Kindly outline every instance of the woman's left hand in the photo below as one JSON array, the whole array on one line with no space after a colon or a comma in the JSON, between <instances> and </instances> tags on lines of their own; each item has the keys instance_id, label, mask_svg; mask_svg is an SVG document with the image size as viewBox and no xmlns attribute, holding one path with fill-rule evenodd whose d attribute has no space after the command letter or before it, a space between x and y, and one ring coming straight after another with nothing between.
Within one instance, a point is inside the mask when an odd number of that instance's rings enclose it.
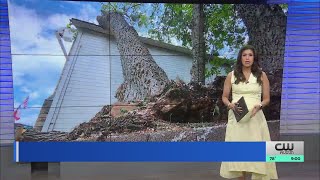
<instances>
[{"instance_id":1,"label":"woman's left hand","mask_svg":"<svg viewBox=\"0 0 320 180\"><path fill-rule=\"evenodd\" d=\"M252 113L250 117L251 118L255 116L256 114L260 109L260 105L255 105L252 111Z\"/></svg>"}]
</instances>

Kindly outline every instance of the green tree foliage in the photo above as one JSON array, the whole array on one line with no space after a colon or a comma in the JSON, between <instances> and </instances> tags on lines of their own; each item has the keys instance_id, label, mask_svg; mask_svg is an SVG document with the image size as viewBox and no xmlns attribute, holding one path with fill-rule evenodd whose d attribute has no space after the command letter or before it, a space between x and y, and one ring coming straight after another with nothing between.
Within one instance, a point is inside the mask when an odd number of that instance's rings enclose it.
<instances>
[{"instance_id":1,"label":"green tree foliage","mask_svg":"<svg viewBox=\"0 0 320 180\"><path fill-rule=\"evenodd\" d=\"M147 31L149 37L167 43L172 43L172 40L177 40L183 46L190 49L192 46L191 32L192 18L192 10L193 12L192 4L175 4L171 3L167 4L157 3L150 4L142 3L104 3L102 6L102 11L115 11L124 15L129 24L143 31ZM246 31L245 27L242 23L241 19L238 18L234 9L234 5L230 4L204 4L205 22L205 31L206 53L212 55L214 51L218 57L220 52L227 52L231 53L238 49L242 46L245 40ZM221 73L219 70L222 64L226 65L234 61L230 60L224 60L224 62L219 58L212 58L207 60L211 63L211 70L210 68L206 70L206 77L213 74L218 75Z\"/></svg>"},{"instance_id":2,"label":"green tree foliage","mask_svg":"<svg viewBox=\"0 0 320 180\"><path fill-rule=\"evenodd\" d=\"M164 42L171 43L172 38L176 38L178 40L182 42L182 46L190 48L192 47L191 33L192 10L193 10L192 4L154 4L153 7L154 14L149 18L153 19L151 27L149 30L151 37ZM158 13L161 9L162 13Z\"/></svg>"},{"instance_id":3,"label":"green tree foliage","mask_svg":"<svg viewBox=\"0 0 320 180\"><path fill-rule=\"evenodd\" d=\"M222 74L222 68L224 69L226 74L227 74L232 71L233 66L235 63L235 59L229 59L223 58L216 56L212 58L214 59L210 59L209 63L209 67L206 67L205 76L207 78L212 76L213 74L217 76L218 75Z\"/></svg>"},{"instance_id":4,"label":"green tree foliage","mask_svg":"<svg viewBox=\"0 0 320 180\"><path fill-rule=\"evenodd\" d=\"M70 31L73 35L73 39L74 41L78 33L77 30L73 27L72 26L71 22L70 24L69 22L66 26L66 28L70 29Z\"/></svg>"},{"instance_id":5,"label":"green tree foliage","mask_svg":"<svg viewBox=\"0 0 320 180\"><path fill-rule=\"evenodd\" d=\"M242 24L240 19L236 15L233 5L227 4L211 4L206 6L206 11L207 41L209 44L214 46L217 51L218 51L227 47L231 51L240 48L243 44L245 40L245 28Z\"/></svg>"},{"instance_id":6,"label":"green tree foliage","mask_svg":"<svg viewBox=\"0 0 320 180\"><path fill-rule=\"evenodd\" d=\"M221 4L206 4L204 9L206 18L205 23L205 36L207 44L207 52L210 52L210 49L214 47L215 50L218 51L228 47L231 51L238 48L244 43L245 27L241 24L241 20L235 15L234 6L229 4L219 5ZM148 32L155 38L166 42L170 42L170 38L174 37L182 42L182 45L186 47L191 47L191 34L192 12L192 4L157 4L153 6L155 11L160 9L164 12L158 17L150 17L150 19L153 19L152 27Z\"/></svg>"}]
</instances>

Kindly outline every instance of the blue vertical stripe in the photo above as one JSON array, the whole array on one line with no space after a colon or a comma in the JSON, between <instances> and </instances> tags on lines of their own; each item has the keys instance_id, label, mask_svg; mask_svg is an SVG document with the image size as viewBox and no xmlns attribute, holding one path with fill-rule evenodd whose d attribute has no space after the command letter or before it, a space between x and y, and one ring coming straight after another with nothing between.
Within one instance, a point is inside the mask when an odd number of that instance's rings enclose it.
<instances>
[{"instance_id":1,"label":"blue vertical stripe","mask_svg":"<svg viewBox=\"0 0 320 180\"><path fill-rule=\"evenodd\" d=\"M1 82L5 82L6 86L1 87L1 94L13 94L12 71L11 49L10 46L10 39L9 22L8 11L4 11L8 9L8 5L7 0L0 0L1 17L0 30L1 28L0 49L0 65L1 69L0 74L0 79L4 79L0 81ZM13 116L1 116L0 118L0 145L4 145L4 143L13 142L14 136ZM0 98L0 106L1 112L5 111L10 113L8 114L13 114L14 108L13 110L13 105L14 101L13 98ZM8 129L12 133L1 133L2 132L8 132ZM2 71L4 70L10 70L8 71Z\"/></svg>"}]
</instances>

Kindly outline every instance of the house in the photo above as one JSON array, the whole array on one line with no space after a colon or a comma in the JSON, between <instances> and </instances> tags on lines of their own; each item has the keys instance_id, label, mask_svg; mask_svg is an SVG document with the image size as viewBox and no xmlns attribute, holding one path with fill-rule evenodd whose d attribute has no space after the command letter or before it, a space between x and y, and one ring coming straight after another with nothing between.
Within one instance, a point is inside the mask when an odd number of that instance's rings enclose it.
<instances>
[{"instance_id":1,"label":"house","mask_svg":"<svg viewBox=\"0 0 320 180\"><path fill-rule=\"evenodd\" d=\"M94 24L76 19L71 19L72 24L76 27L78 33L69 53L60 78L53 96L46 100L36 123L35 129L42 130L43 132L54 131L61 131L68 132L78 125L84 122L88 122L92 118L99 112L104 105L112 104L117 101L115 94L117 89L123 81L122 68L119 53L115 39L111 34L99 26ZM189 82L191 78L190 71L192 64L192 52L188 49L157 41L144 37L140 37L141 40L149 50L155 61L166 73L169 79L175 79L178 77L185 82ZM207 82L214 79L210 77Z\"/></svg>"}]
</instances>

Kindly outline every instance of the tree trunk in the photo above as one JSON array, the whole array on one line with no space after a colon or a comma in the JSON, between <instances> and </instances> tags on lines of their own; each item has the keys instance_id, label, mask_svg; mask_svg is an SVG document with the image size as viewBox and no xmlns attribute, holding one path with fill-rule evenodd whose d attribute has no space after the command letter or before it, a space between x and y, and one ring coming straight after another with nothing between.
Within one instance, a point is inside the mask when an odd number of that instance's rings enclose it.
<instances>
[{"instance_id":1,"label":"tree trunk","mask_svg":"<svg viewBox=\"0 0 320 180\"><path fill-rule=\"evenodd\" d=\"M287 19L285 14L282 9L279 5L262 5L240 4L236 4L235 7L238 14L243 21L247 28L248 33L249 37L249 43L255 47L258 52L260 59L260 63L264 71L269 74L273 74L278 70L283 69L284 57L285 44L286 28L286 23Z\"/></svg>"},{"instance_id":2,"label":"tree trunk","mask_svg":"<svg viewBox=\"0 0 320 180\"><path fill-rule=\"evenodd\" d=\"M205 51L204 28L204 16L203 5L201 4L194 4L193 6L192 27L192 47L193 59L192 68L190 72L191 74L191 82L202 83L200 84L205 84Z\"/></svg>"},{"instance_id":3,"label":"tree trunk","mask_svg":"<svg viewBox=\"0 0 320 180\"><path fill-rule=\"evenodd\" d=\"M124 81L118 89L116 94L116 98L121 102L126 102L130 101L143 100L148 97L159 95L163 90L169 80L164 70L159 67L154 60L149 51L140 40L138 34L134 28L127 23L122 15L118 13L114 12L104 12L102 16L98 16L97 20L102 27L107 30L110 30L115 37L117 42L117 46L121 55L120 59L121 59Z\"/></svg>"}]
</instances>

